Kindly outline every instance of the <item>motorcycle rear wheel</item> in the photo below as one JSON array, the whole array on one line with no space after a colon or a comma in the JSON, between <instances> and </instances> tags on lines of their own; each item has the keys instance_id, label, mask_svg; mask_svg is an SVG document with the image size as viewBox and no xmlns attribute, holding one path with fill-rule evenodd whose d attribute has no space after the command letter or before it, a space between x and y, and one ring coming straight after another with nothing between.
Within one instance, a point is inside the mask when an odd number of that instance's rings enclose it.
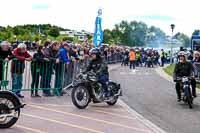
<instances>
[{"instance_id":1,"label":"motorcycle rear wheel","mask_svg":"<svg viewBox=\"0 0 200 133\"><path fill-rule=\"evenodd\" d=\"M117 103L118 99L118 95L117 97L114 97L113 100L107 102L108 105L113 106Z\"/></svg>"}]
</instances>

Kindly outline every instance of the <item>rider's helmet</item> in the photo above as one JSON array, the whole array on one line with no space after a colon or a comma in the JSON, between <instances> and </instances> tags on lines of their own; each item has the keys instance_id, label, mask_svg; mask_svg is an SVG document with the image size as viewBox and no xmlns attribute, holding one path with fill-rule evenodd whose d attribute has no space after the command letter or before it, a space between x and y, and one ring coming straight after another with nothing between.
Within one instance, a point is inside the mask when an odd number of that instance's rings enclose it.
<instances>
[{"instance_id":1,"label":"rider's helmet","mask_svg":"<svg viewBox=\"0 0 200 133\"><path fill-rule=\"evenodd\" d=\"M180 57L184 57L186 61L186 55L187 55L184 51L180 51L178 54L178 58L180 59Z\"/></svg>"},{"instance_id":2,"label":"rider's helmet","mask_svg":"<svg viewBox=\"0 0 200 133\"><path fill-rule=\"evenodd\" d=\"M187 54L183 51L180 51L178 54L179 58L181 56L185 57L186 55Z\"/></svg>"},{"instance_id":3,"label":"rider's helmet","mask_svg":"<svg viewBox=\"0 0 200 133\"><path fill-rule=\"evenodd\" d=\"M100 56L100 50L97 48L92 48L89 52L90 55L97 54L95 55Z\"/></svg>"}]
</instances>

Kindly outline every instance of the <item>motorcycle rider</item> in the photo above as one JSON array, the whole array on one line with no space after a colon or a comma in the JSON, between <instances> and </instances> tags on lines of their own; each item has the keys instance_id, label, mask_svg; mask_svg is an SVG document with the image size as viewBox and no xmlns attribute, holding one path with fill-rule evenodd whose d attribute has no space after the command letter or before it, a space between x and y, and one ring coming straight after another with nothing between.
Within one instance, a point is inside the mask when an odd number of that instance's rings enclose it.
<instances>
[{"instance_id":1,"label":"motorcycle rider","mask_svg":"<svg viewBox=\"0 0 200 133\"><path fill-rule=\"evenodd\" d=\"M91 70L97 74L98 82L101 83L102 86L104 90L105 97L109 97L109 95L106 82L110 81L109 80L109 76L108 67L107 65L101 56L100 52L98 48L94 48L90 50L89 54L91 55L92 59L88 66L86 71L91 71Z\"/></svg>"},{"instance_id":2,"label":"motorcycle rider","mask_svg":"<svg viewBox=\"0 0 200 133\"><path fill-rule=\"evenodd\" d=\"M191 63L187 61L185 56L185 52L181 51L183 52L179 52L178 57L179 55L179 63L176 64L174 71L174 82L176 82L176 90L178 102L182 101L181 100L181 83L177 81L177 77L184 77L182 76L191 77L192 75L192 78L194 74L193 75L194 69L192 63ZM194 78L193 78L191 80L192 92L192 94L195 98L196 96L196 83Z\"/></svg>"}]
</instances>

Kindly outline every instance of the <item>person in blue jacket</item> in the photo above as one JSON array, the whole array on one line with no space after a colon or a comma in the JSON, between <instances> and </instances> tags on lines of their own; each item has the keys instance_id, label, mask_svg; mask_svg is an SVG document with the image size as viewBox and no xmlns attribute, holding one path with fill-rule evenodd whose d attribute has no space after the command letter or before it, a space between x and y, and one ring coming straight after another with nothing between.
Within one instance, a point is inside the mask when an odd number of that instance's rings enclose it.
<instances>
[{"instance_id":1,"label":"person in blue jacket","mask_svg":"<svg viewBox=\"0 0 200 133\"><path fill-rule=\"evenodd\" d=\"M59 77L56 79L58 79L55 83L55 88L59 88L60 95L62 96L65 92L62 91L63 85L61 84L63 80L63 76L64 77L64 81L67 80L68 80L68 75L66 74L68 70L67 71L68 65L68 64L70 61L69 53L70 47L70 45L66 42L64 42L60 48L58 54L59 52L59 59L60 61L59 66L58 64L55 68L56 73L56 77Z\"/></svg>"},{"instance_id":2,"label":"person in blue jacket","mask_svg":"<svg viewBox=\"0 0 200 133\"><path fill-rule=\"evenodd\" d=\"M68 43L66 41L65 43L64 41L63 46L61 46L60 50L59 48L59 52L60 60L64 63L68 63L70 61L69 58L69 53L70 47Z\"/></svg>"}]
</instances>

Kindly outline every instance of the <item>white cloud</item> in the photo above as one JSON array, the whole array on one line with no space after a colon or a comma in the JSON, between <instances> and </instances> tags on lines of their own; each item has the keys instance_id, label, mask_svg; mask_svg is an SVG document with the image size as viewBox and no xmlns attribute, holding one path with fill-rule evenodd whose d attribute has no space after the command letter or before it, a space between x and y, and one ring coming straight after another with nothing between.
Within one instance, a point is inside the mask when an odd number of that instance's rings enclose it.
<instances>
[{"instance_id":1,"label":"white cloud","mask_svg":"<svg viewBox=\"0 0 200 133\"><path fill-rule=\"evenodd\" d=\"M92 32L94 28L94 23L98 8L103 8L103 28L113 28L114 24L119 22L124 19L130 21L135 19L139 21L143 21L150 25L154 25L159 27L169 34L171 32L170 28L170 24L172 23L176 24L175 32L184 32L191 36L192 30L200 28L200 17L198 17L199 4L198 0L134 0L15 0L8 0L4 1L1 1L0 16L1 20L0 25L6 26L8 25L29 24L33 24L48 23L53 24L67 28L75 29L79 30L83 29L88 30ZM156 16L154 15L161 16L160 21L158 17L157 19L150 19L144 18L150 16ZM165 20L161 17L175 18L173 19ZM32 8L36 6L39 8Z\"/></svg>"}]
</instances>

